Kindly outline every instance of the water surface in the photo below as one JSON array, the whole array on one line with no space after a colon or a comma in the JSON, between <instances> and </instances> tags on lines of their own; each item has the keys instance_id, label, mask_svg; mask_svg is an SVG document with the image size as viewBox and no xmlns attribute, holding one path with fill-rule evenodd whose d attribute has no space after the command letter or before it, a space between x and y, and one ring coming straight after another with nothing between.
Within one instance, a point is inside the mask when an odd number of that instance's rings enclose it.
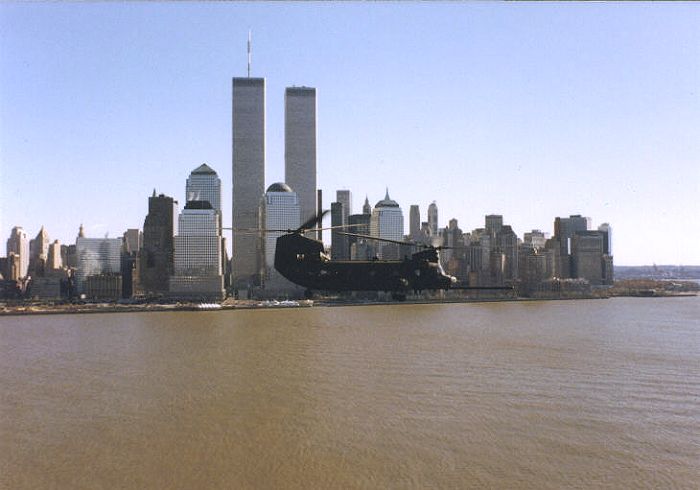
<instances>
[{"instance_id":1,"label":"water surface","mask_svg":"<svg viewBox=\"0 0 700 490\"><path fill-rule=\"evenodd\" d=\"M68 315L0 318L0 488L22 488L696 488L700 476L700 298L612 299L608 300L316 308L286 310Z\"/></svg>"}]
</instances>

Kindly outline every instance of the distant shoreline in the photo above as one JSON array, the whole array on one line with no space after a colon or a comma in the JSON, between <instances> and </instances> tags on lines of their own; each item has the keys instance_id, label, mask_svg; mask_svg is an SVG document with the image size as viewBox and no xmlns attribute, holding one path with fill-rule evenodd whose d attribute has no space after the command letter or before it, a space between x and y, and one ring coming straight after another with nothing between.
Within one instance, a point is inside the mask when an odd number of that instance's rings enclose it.
<instances>
[{"instance_id":1,"label":"distant shoreline","mask_svg":"<svg viewBox=\"0 0 700 490\"><path fill-rule=\"evenodd\" d=\"M578 297L516 298L457 298L435 299L421 299L401 301L355 301L324 299L316 300L312 305L302 305L296 306L267 304L263 305L260 301L242 300L233 304L223 304L213 309L199 309L197 303L183 304L157 304L123 305L107 303L76 305L59 305L55 306L23 305L5 306L0 312L0 316L56 315L108 313L170 312L208 312L246 310L294 309L314 307L381 306L479 303L557 301L595 299L609 299L601 296L582 296ZM677 293L655 296L626 295L614 297L660 298L677 297L696 297L697 293Z\"/></svg>"}]
</instances>

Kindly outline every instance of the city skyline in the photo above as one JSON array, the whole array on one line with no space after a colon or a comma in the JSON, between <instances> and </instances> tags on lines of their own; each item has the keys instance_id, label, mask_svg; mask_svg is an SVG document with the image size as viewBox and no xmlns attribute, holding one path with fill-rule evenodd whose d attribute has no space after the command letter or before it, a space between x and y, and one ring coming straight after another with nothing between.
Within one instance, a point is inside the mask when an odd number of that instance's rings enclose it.
<instances>
[{"instance_id":1,"label":"city skyline","mask_svg":"<svg viewBox=\"0 0 700 490\"><path fill-rule=\"evenodd\" d=\"M82 222L90 236L117 236L142 224L152 188L184 203L181 180L202 161L221 171L221 181L231 183L231 78L246 76L248 27L253 29L252 76L266 78L265 186L284 179L284 87L305 85L318 88L318 187L324 190L326 210L337 190L348 189L361 199L380 200L386 186L404 210L437 201L441 228L456 217L464 230L478 228L487 214L503 214L518 236L536 228L552 234L554 217L581 214L615 226L615 263L621 265L660 263L699 264L700 258L692 245L700 240L698 222L700 105L698 98L699 12L697 6L632 6L378 5L247 6L234 5L1 5L0 107L0 230L5 240L14 226L22 226L31 237L44 225L52 237L69 244ZM166 29L189 26L187 16L210 27L204 32L165 36ZM314 33L301 35L291 25L308 14ZM346 14L363 25L356 40L340 19ZM684 229L684 241L664 239L663 228ZM111 35L127 34L123 53ZM222 203L231 203L230 188L224 184ZM222 205L223 223L231 223L228 205ZM466 25L465 40L450 39ZM50 54L62 53L66 67L52 59ZM95 43L89 47L78 42L83 35ZM89 20L68 33L77 19ZM327 64L341 53L343 63ZM294 42L283 42L280 35L291 35ZM503 39L505 26L516 31ZM306 55L289 51L292 44ZM153 21L154 33L144 30ZM644 29L654 25L654 36Z\"/></svg>"}]
</instances>

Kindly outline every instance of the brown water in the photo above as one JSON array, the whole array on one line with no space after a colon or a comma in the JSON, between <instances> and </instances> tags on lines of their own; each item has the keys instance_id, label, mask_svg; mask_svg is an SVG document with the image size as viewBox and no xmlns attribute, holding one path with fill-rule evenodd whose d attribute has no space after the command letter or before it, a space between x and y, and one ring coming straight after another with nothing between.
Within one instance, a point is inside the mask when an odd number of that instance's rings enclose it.
<instances>
[{"instance_id":1,"label":"brown water","mask_svg":"<svg viewBox=\"0 0 700 490\"><path fill-rule=\"evenodd\" d=\"M70 315L0 318L0 488L585 488L698 488L700 477L700 297L520 303L377 306L260 311Z\"/></svg>"}]
</instances>

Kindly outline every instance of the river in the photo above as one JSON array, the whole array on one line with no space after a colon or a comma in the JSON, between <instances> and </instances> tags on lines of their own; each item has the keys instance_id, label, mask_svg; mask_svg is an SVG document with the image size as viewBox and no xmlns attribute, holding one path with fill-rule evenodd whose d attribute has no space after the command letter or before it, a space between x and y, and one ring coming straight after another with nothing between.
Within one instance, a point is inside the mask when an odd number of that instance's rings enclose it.
<instances>
[{"instance_id":1,"label":"river","mask_svg":"<svg viewBox=\"0 0 700 490\"><path fill-rule=\"evenodd\" d=\"M700 479L700 298L619 298L606 300L336 307L237 311L29 316L0 318L0 488L324 488L696 488Z\"/></svg>"}]
</instances>

